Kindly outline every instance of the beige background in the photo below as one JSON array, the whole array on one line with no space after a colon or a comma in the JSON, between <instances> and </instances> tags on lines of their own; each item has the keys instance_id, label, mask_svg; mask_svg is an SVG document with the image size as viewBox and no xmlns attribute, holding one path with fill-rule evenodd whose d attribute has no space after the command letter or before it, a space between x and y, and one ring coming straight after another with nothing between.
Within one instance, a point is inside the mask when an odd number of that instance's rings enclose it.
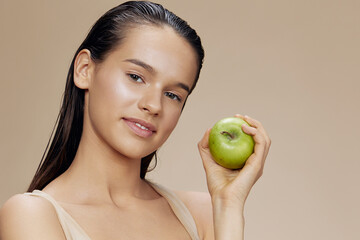
<instances>
[{"instance_id":1,"label":"beige background","mask_svg":"<svg viewBox=\"0 0 360 240\"><path fill-rule=\"evenodd\" d=\"M247 114L262 121L271 136L273 143L262 179L257 183L249 197L246 208L246 239L325 239L329 240L348 239L360 239L359 225L360 215L359 169L360 121L359 105L360 101L360 2L356 0L334 0L291 1L287 0L229 1L164 1L158 1L188 21L202 37L206 53L205 64L198 87L190 98L176 130L160 151L160 160L157 168L149 177L173 188L201 191L206 191L206 182L196 145L205 130L221 118L238 113ZM37 167L49 137L59 109L68 67L75 51L91 26L101 14L120 2L111 0L91 1L0 0L0 64L1 70L0 93L1 120L0 127L0 205L11 195L25 191Z\"/></svg>"}]
</instances>

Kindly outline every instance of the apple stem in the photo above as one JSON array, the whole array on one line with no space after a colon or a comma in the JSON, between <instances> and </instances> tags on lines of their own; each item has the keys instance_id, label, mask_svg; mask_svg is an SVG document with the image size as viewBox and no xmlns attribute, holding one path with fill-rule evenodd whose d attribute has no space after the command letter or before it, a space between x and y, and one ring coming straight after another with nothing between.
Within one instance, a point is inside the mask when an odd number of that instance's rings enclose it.
<instances>
[{"instance_id":1,"label":"apple stem","mask_svg":"<svg viewBox=\"0 0 360 240\"><path fill-rule=\"evenodd\" d=\"M226 135L228 137L232 140L236 137L232 134L226 131L221 131L223 132L219 132L223 135Z\"/></svg>"}]
</instances>

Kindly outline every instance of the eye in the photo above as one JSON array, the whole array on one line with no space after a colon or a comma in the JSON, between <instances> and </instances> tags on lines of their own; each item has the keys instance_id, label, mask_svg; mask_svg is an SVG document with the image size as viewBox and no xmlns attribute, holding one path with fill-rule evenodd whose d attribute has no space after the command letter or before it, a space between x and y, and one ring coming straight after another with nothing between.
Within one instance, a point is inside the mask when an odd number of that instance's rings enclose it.
<instances>
[{"instance_id":1,"label":"eye","mask_svg":"<svg viewBox=\"0 0 360 240\"><path fill-rule=\"evenodd\" d=\"M128 75L131 79L132 80L136 82L140 82L138 83L143 82L144 82L142 78L139 76L135 74L128 74Z\"/></svg>"},{"instance_id":2,"label":"eye","mask_svg":"<svg viewBox=\"0 0 360 240\"><path fill-rule=\"evenodd\" d=\"M173 93L169 92L165 92L165 96L166 96L173 100L177 100L177 101L181 102L181 98L177 95Z\"/></svg>"}]
</instances>

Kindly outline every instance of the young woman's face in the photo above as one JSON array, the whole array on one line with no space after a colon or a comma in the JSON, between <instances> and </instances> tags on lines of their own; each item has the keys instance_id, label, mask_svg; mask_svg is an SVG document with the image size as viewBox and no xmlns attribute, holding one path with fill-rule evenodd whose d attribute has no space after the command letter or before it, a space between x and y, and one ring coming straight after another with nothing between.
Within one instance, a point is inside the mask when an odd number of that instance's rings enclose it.
<instances>
[{"instance_id":1,"label":"young woman's face","mask_svg":"<svg viewBox=\"0 0 360 240\"><path fill-rule=\"evenodd\" d=\"M196 53L186 40L179 36L170 27L141 26L128 31L125 38L118 48L111 52L102 63L96 65L87 93L87 117L89 121L89 129L101 144L104 144L123 155L130 158L140 158L146 156L160 147L168 137L176 125L180 116L182 108L196 77L198 67Z\"/></svg>"}]
</instances>

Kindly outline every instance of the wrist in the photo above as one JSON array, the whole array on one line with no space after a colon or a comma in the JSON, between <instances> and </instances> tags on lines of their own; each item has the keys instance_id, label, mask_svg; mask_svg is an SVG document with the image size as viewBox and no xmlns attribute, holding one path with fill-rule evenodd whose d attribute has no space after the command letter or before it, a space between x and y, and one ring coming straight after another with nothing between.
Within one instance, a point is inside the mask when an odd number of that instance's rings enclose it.
<instances>
[{"instance_id":1,"label":"wrist","mask_svg":"<svg viewBox=\"0 0 360 240\"><path fill-rule=\"evenodd\" d=\"M212 204L214 207L222 209L230 209L239 211L243 212L246 198L245 200L236 196L217 195L213 195L212 197L211 195Z\"/></svg>"},{"instance_id":2,"label":"wrist","mask_svg":"<svg viewBox=\"0 0 360 240\"><path fill-rule=\"evenodd\" d=\"M230 215L236 216L242 219L243 221L244 217L244 203L240 201L235 201L232 199L226 199L218 197L213 197L212 200L213 211L215 216L219 216Z\"/></svg>"},{"instance_id":3,"label":"wrist","mask_svg":"<svg viewBox=\"0 0 360 240\"><path fill-rule=\"evenodd\" d=\"M244 239L244 226L245 222L244 215L244 204L238 201L231 201L228 199L214 197L212 198L213 208L214 226L215 234L215 239L219 240L238 239Z\"/></svg>"}]
</instances>

